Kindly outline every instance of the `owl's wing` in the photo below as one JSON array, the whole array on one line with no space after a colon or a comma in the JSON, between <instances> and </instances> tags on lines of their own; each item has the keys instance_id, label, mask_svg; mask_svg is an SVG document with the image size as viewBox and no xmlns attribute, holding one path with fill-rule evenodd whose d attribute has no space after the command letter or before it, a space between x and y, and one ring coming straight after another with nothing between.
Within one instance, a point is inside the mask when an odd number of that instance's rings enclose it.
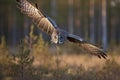
<instances>
[{"instance_id":1,"label":"owl's wing","mask_svg":"<svg viewBox=\"0 0 120 80\"><path fill-rule=\"evenodd\" d=\"M28 2L29 1L23 0L16 0L16 1L18 5L17 4L18 8L22 11L21 12L27 15L33 19L36 24L37 24L40 29L50 35L51 35L53 31L57 28L57 25L50 17L46 16L39 10Z\"/></svg>"},{"instance_id":2,"label":"owl's wing","mask_svg":"<svg viewBox=\"0 0 120 80\"><path fill-rule=\"evenodd\" d=\"M100 59L102 57L106 59L107 55L105 51L104 50L99 48L92 44L87 42L83 39L77 36L72 34L68 34L67 39L72 42L77 44L83 49L86 51L88 52L86 53L89 53L93 55L98 56Z\"/></svg>"}]
</instances>

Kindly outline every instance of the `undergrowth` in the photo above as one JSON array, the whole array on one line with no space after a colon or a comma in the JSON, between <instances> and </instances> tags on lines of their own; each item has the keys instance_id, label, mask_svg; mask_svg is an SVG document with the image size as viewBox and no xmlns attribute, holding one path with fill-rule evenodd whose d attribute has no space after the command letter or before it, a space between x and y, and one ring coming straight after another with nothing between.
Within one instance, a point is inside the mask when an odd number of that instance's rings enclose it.
<instances>
[{"instance_id":1,"label":"undergrowth","mask_svg":"<svg viewBox=\"0 0 120 80\"><path fill-rule=\"evenodd\" d=\"M120 80L120 64L117 63L114 59L106 60L104 64L103 65L102 69L99 69L99 66L95 67L91 67L87 69L81 64L80 66L70 66L69 64L65 64L67 65L63 67L59 67L62 65L59 63L63 61L60 59L58 59L59 53L63 53L61 51L61 49L63 49L58 47L55 53L57 55L51 55L51 53L49 49L48 43L45 42L41 35L39 36L35 36L33 33L34 30L32 26L31 29L30 33L25 39L21 41L18 47L18 50L15 55L11 55L6 44L5 39L4 37L1 38L0 47L0 80ZM53 58L54 56L55 58L55 59ZM71 45L70 46L71 48Z\"/></svg>"}]
</instances>

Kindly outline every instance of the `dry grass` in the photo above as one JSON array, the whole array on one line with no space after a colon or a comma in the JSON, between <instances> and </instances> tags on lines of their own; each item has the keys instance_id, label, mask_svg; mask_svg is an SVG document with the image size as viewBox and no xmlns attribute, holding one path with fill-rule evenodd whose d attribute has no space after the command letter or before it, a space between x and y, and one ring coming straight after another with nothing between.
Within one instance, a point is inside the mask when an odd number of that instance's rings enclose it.
<instances>
[{"instance_id":1,"label":"dry grass","mask_svg":"<svg viewBox=\"0 0 120 80\"><path fill-rule=\"evenodd\" d=\"M119 56L120 47L114 48L114 50L110 51L108 51L112 53L108 53L108 57L107 60L103 59L99 59L98 57L87 54L78 54L78 52L79 52L83 53L78 49L80 48L76 49L76 46L72 45L65 45L64 48L57 47L54 53L55 54L51 54L49 47L40 36L36 44L33 43L29 45L29 44L30 43L26 44L27 43L21 44L21 46L17 48L21 50L15 52L18 53L18 55L8 55L10 54L4 41L4 40L1 42L0 47L0 80L120 80L120 54ZM33 37L29 39L26 40L32 40L33 38ZM70 50L65 50L68 49Z\"/></svg>"},{"instance_id":2,"label":"dry grass","mask_svg":"<svg viewBox=\"0 0 120 80\"><path fill-rule=\"evenodd\" d=\"M54 63L55 60L58 59L59 59L60 63L59 62L59 67L63 68L67 65L72 66L77 66L77 67L81 65L87 70L88 69L93 67L97 67L99 69L103 68L103 67L108 59L110 61L115 60L116 63L120 65L120 55L109 55L106 60L104 59L99 59L98 57L90 55L83 55L79 54L81 55L72 54L68 55L69 54L62 54L64 55L60 55L56 57L57 56L52 56L51 62ZM41 65L40 61L36 60L35 62L34 60L34 66L38 66ZM53 65L51 67L55 66L55 64L51 64ZM45 63L47 63L46 61Z\"/></svg>"},{"instance_id":3,"label":"dry grass","mask_svg":"<svg viewBox=\"0 0 120 80\"><path fill-rule=\"evenodd\" d=\"M120 55L109 55L109 56L107 60L103 59L100 59L94 56L86 55L77 55L69 54L71 55L63 54L65 55L54 56L56 55L52 56L51 62L53 61L52 65L47 67L42 66L45 65L43 63L41 67L41 65L39 64L36 65L39 66L40 70L43 74L41 74L43 80L62 80L60 79L65 80L119 80L120 78L119 76L120 72ZM57 60L59 61L56 61Z\"/></svg>"}]
</instances>

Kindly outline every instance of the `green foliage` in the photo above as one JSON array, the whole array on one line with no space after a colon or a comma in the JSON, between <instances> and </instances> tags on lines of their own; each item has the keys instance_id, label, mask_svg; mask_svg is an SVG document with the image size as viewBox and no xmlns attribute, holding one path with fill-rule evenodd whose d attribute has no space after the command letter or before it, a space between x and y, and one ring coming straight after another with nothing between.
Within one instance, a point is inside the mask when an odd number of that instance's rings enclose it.
<instances>
[{"instance_id":1,"label":"green foliage","mask_svg":"<svg viewBox=\"0 0 120 80\"><path fill-rule=\"evenodd\" d=\"M48 43L44 41L43 37L42 36L41 34L38 38L37 42L33 45L33 54L35 58L36 61L39 61L39 64L44 64L44 66L48 66L49 65L52 63L51 58L51 57L48 47L49 49Z\"/></svg>"},{"instance_id":2,"label":"green foliage","mask_svg":"<svg viewBox=\"0 0 120 80\"><path fill-rule=\"evenodd\" d=\"M22 80L28 79L32 79L33 73L32 62L33 64L34 58L35 57L31 56L31 52L29 48L27 48L24 42L21 42L19 48L19 50L17 54L14 58L13 60L12 58L13 66L12 64L11 69L13 70L12 73L13 71L12 76L14 76L14 78L18 78Z\"/></svg>"},{"instance_id":3,"label":"green foliage","mask_svg":"<svg viewBox=\"0 0 120 80\"><path fill-rule=\"evenodd\" d=\"M17 51L15 56L13 56L13 58L11 60L12 63L11 68L12 73L10 74L14 79L25 80L33 80L34 76L34 71L33 73L34 69L32 65L34 61L34 58L32 54L32 48L36 39L37 39L37 35L36 37L33 33L34 29L33 24L30 29L30 31L29 35L25 37L25 39L20 41L20 45L18 47L18 53Z\"/></svg>"},{"instance_id":4,"label":"green foliage","mask_svg":"<svg viewBox=\"0 0 120 80\"><path fill-rule=\"evenodd\" d=\"M5 63L2 61L8 62L8 60L6 60L8 56L8 49L6 43L4 35L1 39L0 48L0 63Z\"/></svg>"},{"instance_id":5,"label":"green foliage","mask_svg":"<svg viewBox=\"0 0 120 80\"><path fill-rule=\"evenodd\" d=\"M33 53L41 54L46 54L48 51L48 45L43 39L41 34L38 38L37 42L36 43L35 45L34 43L34 49L32 49L36 51Z\"/></svg>"},{"instance_id":6,"label":"green foliage","mask_svg":"<svg viewBox=\"0 0 120 80\"><path fill-rule=\"evenodd\" d=\"M6 48L6 43L5 38L6 37L2 36L1 41L0 48Z\"/></svg>"},{"instance_id":7,"label":"green foliage","mask_svg":"<svg viewBox=\"0 0 120 80\"><path fill-rule=\"evenodd\" d=\"M26 46L30 48L28 49L32 49L34 44L38 37L34 35L34 27L35 26L31 25L29 35L25 37L24 41L25 41Z\"/></svg>"},{"instance_id":8,"label":"green foliage","mask_svg":"<svg viewBox=\"0 0 120 80\"><path fill-rule=\"evenodd\" d=\"M8 74L9 76L10 70L9 66L11 65L11 61L9 60L11 60L10 56L8 52L8 48L6 44L6 41L4 36L1 37L0 48L0 79L3 79L5 75L7 78Z\"/></svg>"}]
</instances>

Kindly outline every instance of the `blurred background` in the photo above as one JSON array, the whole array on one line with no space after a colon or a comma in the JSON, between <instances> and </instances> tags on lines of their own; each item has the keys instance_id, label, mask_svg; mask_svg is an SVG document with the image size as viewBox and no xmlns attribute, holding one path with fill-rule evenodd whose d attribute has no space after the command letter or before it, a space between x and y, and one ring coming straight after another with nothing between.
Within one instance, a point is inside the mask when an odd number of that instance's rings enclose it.
<instances>
[{"instance_id":1,"label":"blurred background","mask_svg":"<svg viewBox=\"0 0 120 80\"><path fill-rule=\"evenodd\" d=\"M71 33L73 33L87 40L92 43L96 43L102 46L106 49L110 47L108 46L118 46L120 43L120 0L29 0L34 6L36 2L40 8L45 14L49 16L56 21L60 28L64 29ZM3 36L5 36L7 43L8 44L12 46L17 45L20 39L21 39L29 33L30 25L33 24L32 20L28 17L27 16L22 14L19 9L16 8L16 4L15 0L0 0L0 37ZM39 34L41 31L36 28L38 27L35 27L35 34ZM44 33L42 34L46 36Z\"/></svg>"},{"instance_id":2,"label":"blurred background","mask_svg":"<svg viewBox=\"0 0 120 80\"><path fill-rule=\"evenodd\" d=\"M37 3L40 9L47 15L54 19L61 29L63 29L69 32L79 36L90 42L94 44L97 44L97 46L102 46L102 47L109 52L107 52L108 56L106 60L104 59L99 59L98 57L85 54L83 54L87 52L83 52L78 46L73 44L69 42L66 42L65 44L57 46L50 43L50 36L47 35L43 32L41 32L29 17L21 13L19 9L16 6L16 1L14 0L0 0L0 80L81 80L120 80L120 54L119 56L120 50L120 0L28 0L31 4L35 5L35 3Z\"/></svg>"}]
</instances>

